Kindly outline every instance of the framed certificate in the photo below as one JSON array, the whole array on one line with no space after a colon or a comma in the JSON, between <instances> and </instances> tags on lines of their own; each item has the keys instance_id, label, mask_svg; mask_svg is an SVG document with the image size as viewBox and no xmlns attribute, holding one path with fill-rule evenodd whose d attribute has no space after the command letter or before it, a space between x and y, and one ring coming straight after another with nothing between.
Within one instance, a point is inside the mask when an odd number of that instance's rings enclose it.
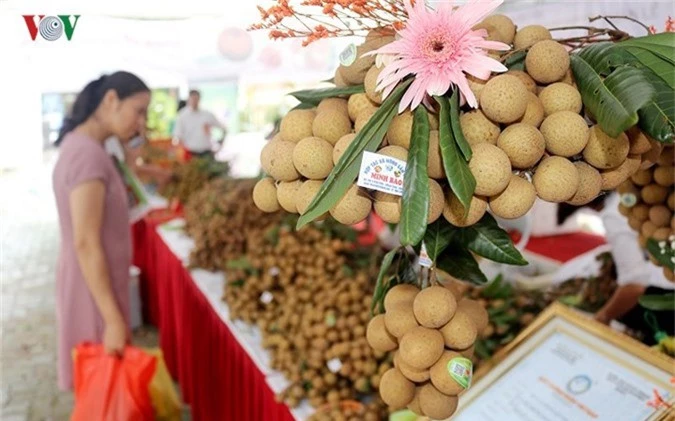
<instances>
[{"instance_id":1,"label":"framed certificate","mask_svg":"<svg viewBox=\"0 0 675 421\"><path fill-rule=\"evenodd\" d=\"M675 360L555 302L512 342L475 373L474 383L460 399L460 406L452 421L658 421L669 419L675 411ZM660 398L665 404L656 405Z\"/></svg>"}]
</instances>

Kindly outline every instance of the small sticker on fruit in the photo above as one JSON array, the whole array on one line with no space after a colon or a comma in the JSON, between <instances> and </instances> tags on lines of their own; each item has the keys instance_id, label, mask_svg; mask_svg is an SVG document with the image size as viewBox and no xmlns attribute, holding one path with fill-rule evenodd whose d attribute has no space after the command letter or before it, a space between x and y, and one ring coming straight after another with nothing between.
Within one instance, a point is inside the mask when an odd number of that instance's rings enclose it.
<instances>
[{"instance_id":1,"label":"small sticker on fruit","mask_svg":"<svg viewBox=\"0 0 675 421\"><path fill-rule=\"evenodd\" d=\"M460 385L465 389L470 388L473 373L472 372L473 366L472 361L468 359L463 357L457 357L449 361L447 366L450 376Z\"/></svg>"},{"instance_id":2,"label":"small sticker on fruit","mask_svg":"<svg viewBox=\"0 0 675 421\"><path fill-rule=\"evenodd\" d=\"M339 358L334 358L328 361L327 362L327 368L333 373L338 373L342 367L342 364Z\"/></svg>"},{"instance_id":3,"label":"small sticker on fruit","mask_svg":"<svg viewBox=\"0 0 675 421\"><path fill-rule=\"evenodd\" d=\"M419 264L424 267L430 268L434 265L432 260L429 256L426 247L425 243L423 241L422 246L420 252L419 260Z\"/></svg>"},{"instance_id":4,"label":"small sticker on fruit","mask_svg":"<svg viewBox=\"0 0 675 421\"><path fill-rule=\"evenodd\" d=\"M274 297L273 294L268 291L266 291L262 293L260 297L260 302L267 305L268 304L269 304L273 301Z\"/></svg>"},{"instance_id":5,"label":"small sticker on fruit","mask_svg":"<svg viewBox=\"0 0 675 421\"><path fill-rule=\"evenodd\" d=\"M356 61L357 57L357 49L355 44L350 44L340 53L339 58L340 63L344 66L350 66Z\"/></svg>"},{"instance_id":6,"label":"small sticker on fruit","mask_svg":"<svg viewBox=\"0 0 675 421\"><path fill-rule=\"evenodd\" d=\"M403 196L403 185L406 166L406 162L389 156L364 151L357 184L361 187L399 196Z\"/></svg>"},{"instance_id":7,"label":"small sticker on fruit","mask_svg":"<svg viewBox=\"0 0 675 421\"><path fill-rule=\"evenodd\" d=\"M630 208L636 205L637 203L637 198L635 194L631 193L625 193L620 196L620 201L623 206Z\"/></svg>"}]
</instances>

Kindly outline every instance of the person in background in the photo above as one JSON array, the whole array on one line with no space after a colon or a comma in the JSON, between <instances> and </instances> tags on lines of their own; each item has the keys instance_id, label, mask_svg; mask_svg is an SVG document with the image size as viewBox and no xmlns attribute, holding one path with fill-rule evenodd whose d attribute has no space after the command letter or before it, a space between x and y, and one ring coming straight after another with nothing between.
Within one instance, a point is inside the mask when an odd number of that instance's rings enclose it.
<instances>
[{"instance_id":1,"label":"person in background","mask_svg":"<svg viewBox=\"0 0 675 421\"><path fill-rule=\"evenodd\" d=\"M127 195L126 188L113 160L103 147L107 139L114 136L125 144L145 128L150 92L146 84L134 74L120 71L100 78L87 84L77 97L70 114L65 120L57 141L61 151L53 174L53 188L55 195L61 234L57 275L58 383L62 390L72 390L72 348L83 342L102 343L108 353L119 355L130 340L129 323L129 272L132 256Z\"/></svg>"},{"instance_id":2,"label":"person in background","mask_svg":"<svg viewBox=\"0 0 675 421\"><path fill-rule=\"evenodd\" d=\"M642 333L645 343L652 345L656 342L653 337L654 333L645 320L645 309L639 305L639 299L644 295L662 295L672 293L675 288L675 283L669 282L663 274L662 269L653 264L648 258L645 250L640 247L637 233L630 228L626 217L620 214L618 208L621 197L616 193L602 195L585 206L598 212L606 229L606 240L611 249L611 253L615 264L617 276L617 289L602 308L595 314L595 319L605 324L609 324L612 320L617 320L632 329ZM660 328L671 336L675 333L675 311L660 311L654 313ZM571 205L562 205L558 214L563 221L574 213Z\"/></svg>"},{"instance_id":3,"label":"person in background","mask_svg":"<svg viewBox=\"0 0 675 421\"><path fill-rule=\"evenodd\" d=\"M186 107L179 112L174 129L174 137L178 139L179 143L193 156L200 157L213 157L212 130L214 127L222 131L223 135L220 141L221 145L224 138L226 130L225 126L218 121L214 114L199 107L200 101L200 93L196 90L191 90L189 96Z\"/></svg>"}]
</instances>

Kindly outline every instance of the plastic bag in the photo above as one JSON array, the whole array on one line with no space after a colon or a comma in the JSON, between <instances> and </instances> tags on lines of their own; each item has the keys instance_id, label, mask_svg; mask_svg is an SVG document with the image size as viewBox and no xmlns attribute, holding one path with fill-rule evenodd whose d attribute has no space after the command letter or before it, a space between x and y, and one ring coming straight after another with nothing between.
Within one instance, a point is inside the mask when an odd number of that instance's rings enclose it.
<instances>
[{"instance_id":1,"label":"plastic bag","mask_svg":"<svg viewBox=\"0 0 675 421\"><path fill-rule=\"evenodd\" d=\"M149 386L155 372L157 358L140 349L131 347L126 347L121 358L108 355L101 344L82 344L76 347L74 354L74 373L75 407L70 421L154 421L154 415L149 390Z\"/></svg>"},{"instance_id":2,"label":"plastic bag","mask_svg":"<svg viewBox=\"0 0 675 421\"><path fill-rule=\"evenodd\" d=\"M157 348L145 349L145 351L156 358L156 367L155 372L149 387L153 407L155 411L155 419L158 421L180 421L182 416L182 406L171 377L164 361L161 349Z\"/></svg>"}]
</instances>

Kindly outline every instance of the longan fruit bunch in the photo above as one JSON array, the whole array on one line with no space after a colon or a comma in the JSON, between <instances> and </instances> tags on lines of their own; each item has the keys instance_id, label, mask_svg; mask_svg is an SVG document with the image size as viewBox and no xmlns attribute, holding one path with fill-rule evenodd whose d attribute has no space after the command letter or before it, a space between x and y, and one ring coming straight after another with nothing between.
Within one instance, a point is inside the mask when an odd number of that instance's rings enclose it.
<instances>
[{"instance_id":1,"label":"longan fruit bunch","mask_svg":"<svg viewBox=\"0 0 675 421\"><path fill-rule=\"evenodd\" d=\"M675 193L672 188L675 183L674 165L675 161L675 152L672 146L665 147L653 142L653 148L646 154L650 157L644 161L641 169L634 174L617 189L621 198L619 209L620 213L628 218L628 222L631 228L637 232L640 245L644 248L647 244L647 240L651 238L659 242L665 241L670 242L675 241L675 219L674 215L675 205ZM664 276L671 282L675 281L672 270L664 266ZM650 255L650 259L654 264L662 266L657 260Z\"/></svg>"},{"instance_id":2,"label":"longan fruit bunch","mask_svg":"<svg viewBox=\"0 0 675 421\"><path fill-rule=\"evenodd\" d=\"M310 300L322 283L315 280L324 279L339 279L347 259L343 253L352 246L347 242L338 238L329 238L320 230L311 226L297 232L286 226L274 226L267 231L276 230L276 243L272 242L265 233L247 239L248 252L244 257L247 267L236 269L224 267L228 281L242 284L227 288L225 299L233 312L233 317L242 319L250 323L257 323L263 314L268 313L277 318L276 325L284 324L285 319L278 319L276 311L281 304L288 305L299 299ZM272 295L272 302L266 303L261 298L263 293Z\"/></svg>"},{"instance_id":3,"label":"longan fruit bunch","mask_svg":"<svg viewBox=\"0 0 675 421\"><path fill-rule=\"evenodd\" d=\"M213 162L209 159L201 158L194 158L184 164L178 164L174 165L174 175L172 181L160 189L159 193L163 196L169 199L177 198L181 203L186 204L192 195L206 185L213 177L226 175L229 171L229 165L225 162Z\"/></svg>"},{"instance_id":4,"label":"longan fruit bunch","mask_svg":"<svg viewBox=\"0 0 675 421\"><path fill-rule=\"evenodd\" d=\"M589 203L604 191L613 190L638 170L653 142L636 128L615 138L609 137L597 124L589 126L585 117L585 110L571 70L569 53L563 45L553 40L549 31L541 25L530 25L519 29L506 15L494 15L486 18L473 29L485 29L488 38L512 45L514 50L527 50L523 70L513 70L482 80L469 76L469 84L478 101L478 109L465 108L460 117L460 126L472 149L469 168L476 181L474 196L467 211L448 186L439 145L439 117L436 109L429 109L430 134L427 166L430 190L430 203L427 222L432 223L442 216L454 226L465 227L477 223L488 210L505 220L524 216L533 206L537 197L555 203L565 202L578 206ZM259 208L269 212L282 208L288 212L303 214L333 167L382 103L381 93L376 90L376 80L381 71L370 56L358 58L352 66L342 66L336 71L335 82L338 87L363 83L366 91L343 98L327 98L314 109L293 109L282 121L280 134L263 149L261 156L262 167L269 177L260 181L254 194ZM399 196L363 189L354 184L329 213L340 223L353 224L364 220L372 210L388 223L399 223L401 216L401 200ZM377 152L407 162L412 130L413 113L407 110L394 117ZM359 49L367 52L393 40L389 35L373 33ZM493 58L501 58L497 52L489 52Z\"/></svg>"},{"instance_id":5,"label":"longan fruit bunch","mask_svg":"<svg viewBox=\"0 0 675 421\"><path fill-rule=\"evenodd\" d=\"M211 270L220 270L228 260L237 259L247 251L248 239L261 237L268 228L279 224L283 216L281 213L273 214L264 213L255 207L251 198L254 181L250 180L222 180L218 179L211 182L194 194L194 197L185 205L186 231L195 242L195 247L190 258L190 266Z\"/></svg>"},{"instance_id":6,"label":"longan fruit bunch","mask_svg":"<svg viewBox=\"0 0 675 421\"><path fill-rule=\"evenodd\" d=\"M384 299L385 312L372 318L367 327L367 341L374 350L382 352L394 352L393 367L382 374L379 389L381 398L393 410L407 408L421 416L427 416L433 419L444 419L450 417L457 409L459 395L471 384L473 347L479 331L483 331L488 323L488 313L476 301L462 300L458 302L451 290L441 286L431 286L422 290L411 284L400 284L388 291Z\"/></svg>"},{"instance_id":7,"label":"longan fruit bunch","mask_svg":"<svg viewBox=\"0 0 675 421\"><path fill-rule=\"evenodd\" d=\"M369 277L364 273L358 273L353 277L335 282L323 282L323 288L306 301L300 299L285 307L279 318L281 324L289 329L285 334L292 346L289 353L277 348L277 354L273 358L273 367L282 371L294 384L289 390L300 384L305 385L308 391L302 398L308 398L313 406L318 407L337 398L335 386L344 385L339 391L340 400L356 398L360 395L370 394L377 388L381 374L391 366L388 353L371 350L366 339L366 325L370 316ZM330 370L331 359L340 361L339 366ZM291 399L289 405L295 402Z\"/></svg>"},{"instance_id":8,"label":"longan fruit bunch","mask_svg":"<svg viewBox=\"0 0 675 421\"><path fill-rule=\"evenodd\" d=\"M524 68L494 75L486 81L471 78L470 86L479 103L479 108L462 114L460 118L461 127L475 154L470 166L477 182L476 195L482 198L495 215L507 219L520 217L531 209L536 198L555 203L565 202L578 206L587 204L604 191L613 190L637 171L653 143L636 127L611 139L597 124L589 126L585 117L585 110L571 70L569 54L564 46L553 40L549 31L541 25L531 25L519 28L505 15L494 15L487 18L473 29L486 29L489 38L513 45L514 50L526 50Z\"/></svg>"},{"instance_id":9,"label":"longan fruit bunch","mask_svg":"<svg viewBox=\"0 0 675 421\"><path fill-rule=\"evenodd\" d=\"M316 413L309 417L308 421L378 421L387 419L388 415L385 404L380 400L375 400L362 407L349 407L345 405L335 404L327 404Z\"/></svg>"}]
</instances>

